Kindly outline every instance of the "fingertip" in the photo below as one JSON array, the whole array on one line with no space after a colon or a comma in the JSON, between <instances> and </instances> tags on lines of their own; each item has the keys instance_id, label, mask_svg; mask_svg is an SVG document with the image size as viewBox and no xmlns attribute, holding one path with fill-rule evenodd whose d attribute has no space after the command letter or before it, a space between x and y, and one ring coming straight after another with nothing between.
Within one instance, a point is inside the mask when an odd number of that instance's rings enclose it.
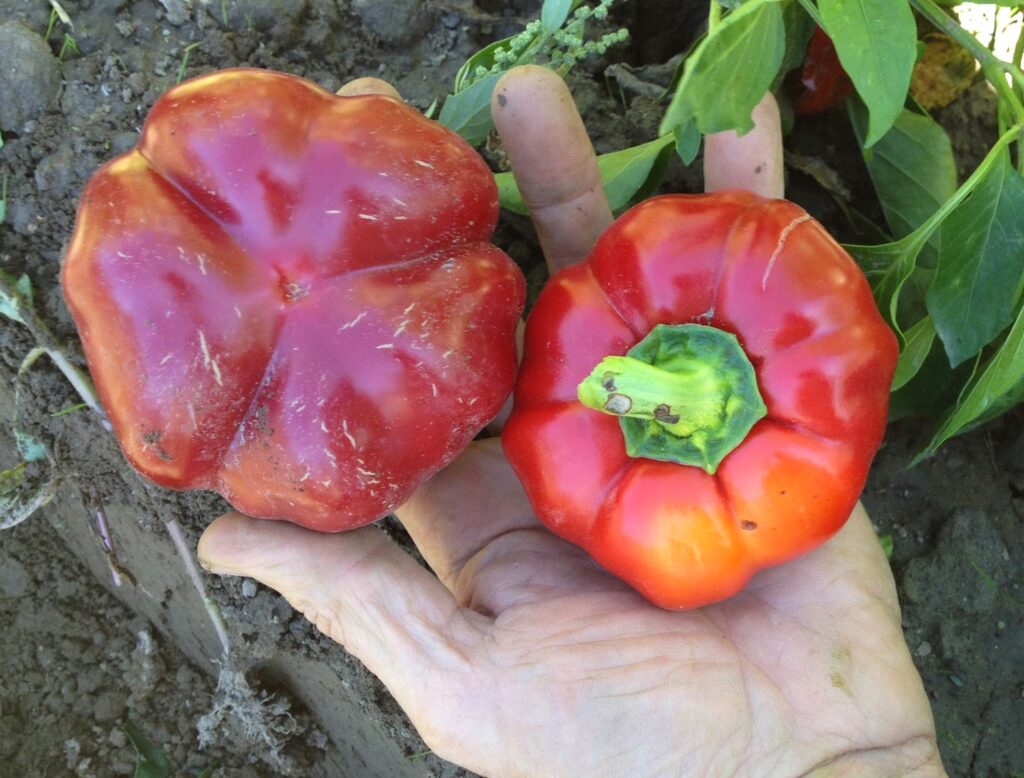
<instances>
[{"instance_id":1,"label":"fingertip","mask_svg":"<svg viewBox=\"0 0 1024 778\"><path fill-rule=\"evenodd\" d=\"M514 68L503 74L496 83L492 94L491 105L492 114L501 113L508 107L513 111L521 104L518 98L523 97L531 98L539 94L563 94L571 100L571 95L563 79L557 73L546 67L535 65L522 65Z\"/></svg>"},{"instance_id":2,"label":"fingertip","mask_svg":"<svg viewBox=\"0 0 1024 778\"><path fill-rule=\"evenodd\" d=\"M745 189L761 196L778 199L784 197L784 158L780 112L774 97L769 91L752 111L754 128L742 136L733 131L714 133L706 136L704 160L705 189L708 193L728 189Z\"/></svg>"},{"instance_id":3,"label":"fingertip","mask_svg":"<svg viewBox=\"0 0 1024 778\"><path fill-rule=\"evenodd\" d=\"M386 81L372 77L361 77L348 82L336 91L337 96L383 95L402 100L401 96L397 89Z\"/></svg>"},{"instance_id":4,"label":"fingertip","mask_svg":"<svg viewBox=\"0 0 1024 778\"><path fill-rule=\"evenodd\" d=\"M613 219L603 187L596 155L569 88L557 73L545 67L533 65L514 68L498 80L492 98L492 117L510 163L523 200L530 212L552 273L586 256L599 235Z\"/></svg>"},{"instance_id":5,"label":"fingertip","mask_svg":"<svg viewBox=\"0 0 1024 778\"><path fill-rule=\"evenodd\" d=\"M259 564L267 551L288 546L300 535L309 531L284 522L256 519L237 512L230 512L215 519L202 534L198 543L197 554L201 565L209 571L217 574L238 575L251 574L250 570Z\"/></svg>"}]
</instances>

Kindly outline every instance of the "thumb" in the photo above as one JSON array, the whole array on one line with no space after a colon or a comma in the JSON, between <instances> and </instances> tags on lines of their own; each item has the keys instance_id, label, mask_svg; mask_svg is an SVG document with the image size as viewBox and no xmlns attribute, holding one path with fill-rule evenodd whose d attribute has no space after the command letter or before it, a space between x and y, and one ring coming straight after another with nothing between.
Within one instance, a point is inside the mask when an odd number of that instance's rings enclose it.
<instances>
[{"instance_id":1,"label":"thumb","mask_svg":"<svg viewBox=\"0 0 1024 778\"><path fill-rule=\"evenodd\" d=\"M200 537L198 553L201 564L215 574L251 576L277 591L324 633L341 644L379 677L408 712L421 706L426 690L418 688L429 674L425 671L443 661L450 664L452 656L469 657L469 647L461 643L476 634L446 588L375 526L332 535L313 532L285 522L253 519L234 512L217 518Z\"/></svg>"}]
</instances>

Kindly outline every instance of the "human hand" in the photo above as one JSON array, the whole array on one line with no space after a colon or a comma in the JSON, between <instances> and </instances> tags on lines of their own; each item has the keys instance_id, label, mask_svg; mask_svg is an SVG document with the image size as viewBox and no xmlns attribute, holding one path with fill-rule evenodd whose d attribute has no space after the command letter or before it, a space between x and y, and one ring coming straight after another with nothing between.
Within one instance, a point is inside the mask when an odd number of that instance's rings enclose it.
<instances>
[{"instance_id":1,"label":"human hand","mask_svg":"<svg viewBox=\"0 0 1024 778\"><path fill-rule=\"evenodd\" d=\"M903 639L893 579L862 507L833 540L797 561L758 574L742 593L723 603L684 613L662 611L595 565L584 552L549 533L533 515L496 439L479 442L416 493L397 513L436 576L421 567L375 527L327 537L292 525L229 514L213 522L200 541L199 556L213 572L252 576L274 588L383 680L436 754L488 776L546 775L942 775L928 703ZM563 82L548 70L529 66L506 74L495 90L494 116L552 271L582 258L611 219L587 135ZM781 141L775 104L768 97L755 114L758 129L741 139L729 133L706 140L706 177L710 188L739 186L779 197L782 193ZM347 90L384 90L382 82L359 80Z\"/></svg>"}]
</instances>

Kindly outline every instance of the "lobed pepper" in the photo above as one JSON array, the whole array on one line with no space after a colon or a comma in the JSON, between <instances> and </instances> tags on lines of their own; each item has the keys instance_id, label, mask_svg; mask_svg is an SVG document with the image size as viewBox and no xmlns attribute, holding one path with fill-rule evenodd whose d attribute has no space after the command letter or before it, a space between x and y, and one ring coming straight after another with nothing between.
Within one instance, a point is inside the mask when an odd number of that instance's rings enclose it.
<instances>
[{"instance_id":1,"label":"lobed pepper","mask_svg":"<svg viewBox=\"0 0 1024 778\"><path fill-rule=\"evenodd\" d=\"M152 107L137 147L103 167L86 186L63 270L63 288L100 395L127 458L140 472L160 485L178 489L215 489L240 510L257 517L281 518L322 531L344 530L376 520L404 501L416 486L452 459L497 412L512 387L516 366L514 333L524 300L524 280L512 261L489 242L499 212L496 187L485 163L458 136L387 95L339 97L299 78L266 71L234 69L208 75L172 88Z\"/></svg>"},{"instance_id":2,"label":"lobed pepper","mask_svg":"<svg viewBox=\"0 0 1024 778\"><path fill-rule=\"evenodd\" d=\"M503 434L504 448L538 516L554 533L586 549L596 561L663 608L694 608L737 593L759 569L783 563L816 547L838 531L852 511L885 428L889 391L897 356L896 338L880 317L867 282L856 264L820 225L793 203L737 191L698 196L678 195L650 199L627 212L602 235L589 257L551 278L529 317L514 409Z\"/></svg>"}]
</instances>

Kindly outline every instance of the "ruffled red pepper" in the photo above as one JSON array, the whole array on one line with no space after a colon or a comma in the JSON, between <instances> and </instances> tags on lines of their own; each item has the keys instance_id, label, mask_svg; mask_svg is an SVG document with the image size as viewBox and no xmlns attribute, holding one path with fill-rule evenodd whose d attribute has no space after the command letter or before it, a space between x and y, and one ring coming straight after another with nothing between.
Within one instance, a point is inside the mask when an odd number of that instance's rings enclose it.
<instances>
[{"instance_id":1,"label":"ruffled red pepper","mask_svg":"<svg viewBox=\"0 0 1024 778\"><path fill-rule=\"evenodd\" d=\"M884 432L889 390L897 356L896 338L880 317L865 278L851 258L814 220L793 203L733 192L700 196L668 196L649 200L629 211L601 236L591 256L552 278L530 315L514 410L503 435L505 450L539 517L555 533L587 550L600 564L664 608L692 608L726 598L740 590L757 570L782 563L822 544L842 526L855 505Z\"/></svg>"},{"instance_id":2,"label":"ruffled red pepper","mask_svg":"<svg viewBox=\"0 0 1024 778\"><path fill-rule=\"evenodd\" d=\"M516 364L514 332L524 298L524 280L515 265L489 242L498 214L497 190L487 166L464 141L398 100L384 96L339 97L294 76L244 69L215 73L175 87L154 104L137 147L103 167L87 185L63 272L64 289L100 395L125 453L136 469L161 485L179 489L214 488L241 511L328 531L351 528L384 516L461 450L500 408L513 383Z\"/></svg>"}]
</instances>

